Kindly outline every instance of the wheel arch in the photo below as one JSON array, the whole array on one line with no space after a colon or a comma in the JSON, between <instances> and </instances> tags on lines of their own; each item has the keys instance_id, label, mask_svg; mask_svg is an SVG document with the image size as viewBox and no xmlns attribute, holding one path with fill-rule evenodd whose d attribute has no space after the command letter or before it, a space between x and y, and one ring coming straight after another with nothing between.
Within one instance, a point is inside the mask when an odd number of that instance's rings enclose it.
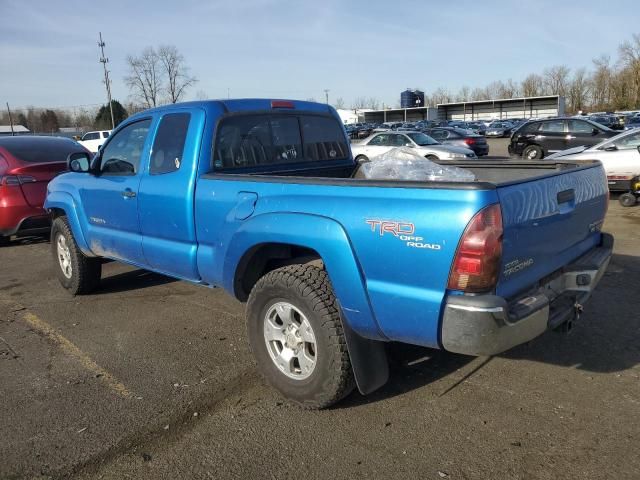
<instances>
[{"instance_id":1,"label":"wheel arch","mask_svg":"<svg viewBox=\"0 0 640 480\"><path fill-rule=\"evenodd\" d=\"M50 192L47 196L44 207L51 216L52 221L61 216L66 216L68 222L74 236L76 243L84 255L91 257L95 256L91 251L85 237L84 232L82 229L75 203L73 198L69 193L63 192Z\"/></svg>"}]
</instances>

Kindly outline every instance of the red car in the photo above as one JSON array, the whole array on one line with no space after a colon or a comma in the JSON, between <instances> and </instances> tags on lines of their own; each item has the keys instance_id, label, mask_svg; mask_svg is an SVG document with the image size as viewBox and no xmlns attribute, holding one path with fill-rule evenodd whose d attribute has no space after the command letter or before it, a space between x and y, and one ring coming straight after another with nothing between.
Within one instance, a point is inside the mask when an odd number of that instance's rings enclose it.
<instances>
[{"instance_id":1,"label":"red car","mask_svg":"<svg viewBox=\"0 0 640 480\"><path fill-rule=\"evenodd\" d=\"M43 208L48 183L56 174L67 169L67 157L70 153L88 151L73 140L59 137L29 136L13 136L11 137L0 137L0 245L8 243L11 235L26 235L48 231L51 221Z\"/></svg>"}]
</instances>

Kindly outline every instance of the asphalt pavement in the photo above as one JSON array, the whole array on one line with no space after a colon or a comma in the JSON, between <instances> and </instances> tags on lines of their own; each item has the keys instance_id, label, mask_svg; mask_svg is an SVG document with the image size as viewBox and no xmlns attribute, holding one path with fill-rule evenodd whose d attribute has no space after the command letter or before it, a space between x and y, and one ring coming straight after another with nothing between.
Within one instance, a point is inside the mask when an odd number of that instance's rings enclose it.
<instances>
[{"instance_id":1,"label":"asphalt pavement","mask_svg":"<svg viewBox=\"0 0 640 480\"><path fill-rule=\"evenodd\" d=\"M156 479L161 478L269 478L574 479L638 479L640 470L640 300L640 207L622 209L613 199L604 228L616 236L615 257L572 334L550 333L496 357L475 358L401 345L389 346L393 362L391 380L383 389L365 398L356 392L332 409L316 412L303 411L286 403L258 377L245 340L243 306L220 290L211 290L114 263L105 263L101 289L90 296L70 297L59 285L52 269L50 246L45 239L24 239L0 250L0 460L0 478Z\"/></svg>"}]
</instances>

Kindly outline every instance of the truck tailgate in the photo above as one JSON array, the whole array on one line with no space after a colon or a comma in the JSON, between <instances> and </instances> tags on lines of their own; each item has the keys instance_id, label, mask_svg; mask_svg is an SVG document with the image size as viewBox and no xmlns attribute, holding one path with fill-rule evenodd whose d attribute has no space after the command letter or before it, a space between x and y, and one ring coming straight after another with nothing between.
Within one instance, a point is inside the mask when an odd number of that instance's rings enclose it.
<instances>
[{"instance_id":1,"label":"truck tailgate","mask_svg":"<svg viewBox=\"0 0 640 480\"><path fill-rule=\"evenodd\" d=\"M600 231L608 206L608 192L604 170L599 164L586 168L564 170L555 175L515 184L498 187L498 195L502 210L504 232L502 268L497 287L497 295L509 298L534 286L538 281L566 265L600 242Z\"/></svg>"}]
</instances>

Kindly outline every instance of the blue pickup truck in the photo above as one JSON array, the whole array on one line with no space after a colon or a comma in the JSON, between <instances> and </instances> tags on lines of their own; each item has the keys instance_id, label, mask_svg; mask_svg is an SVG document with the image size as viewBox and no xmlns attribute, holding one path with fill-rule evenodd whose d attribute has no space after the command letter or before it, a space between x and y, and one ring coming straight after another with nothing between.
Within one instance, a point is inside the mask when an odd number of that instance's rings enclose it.
<instances>
[{"instance_id":1,"label":"blue pickup truck","mask_svg":"<svg viewBox=\"0 0 640 480\"><path fill-rule=\"evenodd\" d=\"M385 346L391 340L472 355L494 355L534 338L548 329L569 328L606 269L612 251L613 237L600 231L608 206L607 178L599 162L485 162L477 160L453 163L474 173L475 182L423 182L362 178L338 115L331 106L310 102L261 99L186 102L154 109L131 116L114 131L93 159L86 152L69 155L68 170L50 182L45 206L53 220L51 239L53 259L60 282L72 295L88 293L99 286L103 259L112 259L205 286L219 286L246 304L247 333L259 369L268 381L288 399L307 408L322 408L337 402L356 387L365 395L386 383L389 374Z\"/></svg>"}]
</instances>

